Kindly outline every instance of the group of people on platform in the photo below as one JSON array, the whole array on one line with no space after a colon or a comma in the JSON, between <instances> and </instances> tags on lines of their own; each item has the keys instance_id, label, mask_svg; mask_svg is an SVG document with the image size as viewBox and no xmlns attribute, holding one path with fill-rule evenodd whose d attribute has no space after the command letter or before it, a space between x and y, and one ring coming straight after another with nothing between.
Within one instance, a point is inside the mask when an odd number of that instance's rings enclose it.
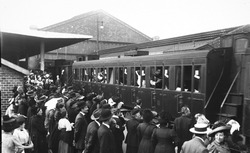
<instances>
[{"instance_id":1,"label":"group of people on platform","mask_svg":"<svg viewBox=\"0 0 250 153\"><path fill-rule=\"evenodd\" d=\"M225 120L211 124L203 114L196 114L193 118L187 105L181 108L181 116L174 119L170 113L163 111L158 114L154 110L140 108L143 102L138 99L135 103L135 107L131 109L130 116L124 117L123 111L125 107L118 96L114 96L104 100L104 94L89 93L85 93L84 88L80 88L75 86L65 86L53 83L45 73L44 79L35 77L31 74L26 77L23 85L13 89L13 96L9 100L9 105L4 116L2 118L2 153L43 153L47 152L54 153L151 153L190 153L194 152L225 153L231 153L230 148L245 149L243 145L239 144L242 140L239 134L240 125L234 120L229 121ZM126 143L126 151L124 151L123 144Z\"/></svg>"}]
</instances>

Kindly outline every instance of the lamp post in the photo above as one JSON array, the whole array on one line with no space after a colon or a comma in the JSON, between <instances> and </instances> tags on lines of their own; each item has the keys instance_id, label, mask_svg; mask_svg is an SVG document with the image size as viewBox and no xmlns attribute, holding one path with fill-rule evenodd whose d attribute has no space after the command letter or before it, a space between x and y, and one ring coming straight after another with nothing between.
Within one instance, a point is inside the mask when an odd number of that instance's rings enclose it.
<instances>
[{"instance_id":1,"label":"lamp post","mask_svg":"<svg viewBox=\"0 0 250 153\"><path fill-rule=\"evenodd\" d=\"M100 33L100 29L103 29L104 28L103 23L103 21L99 21L99 19L97 16L97 40L96 38L97 44L97 54L100 49L99 40L99 39L100 35L99 37ZM99 26L99 24L100 24L100 25Z\"/></svg>"}]
</instances>

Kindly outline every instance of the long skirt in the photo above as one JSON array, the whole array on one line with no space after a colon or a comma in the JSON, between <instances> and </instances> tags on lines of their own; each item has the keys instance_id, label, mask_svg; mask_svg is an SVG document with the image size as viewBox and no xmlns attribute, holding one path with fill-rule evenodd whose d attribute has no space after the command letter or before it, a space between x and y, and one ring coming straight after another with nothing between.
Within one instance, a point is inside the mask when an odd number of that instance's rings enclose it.
<instances>
[{"instance_id":1,"label":"long skirt","mask_svg":"<svg viewBox=\"0 0 250 153\"><path fill-rule=\"evenodd\" d=\"M60 139L58 149L58 153L71 153L72 151L72 149L69 145L69 144L61 140Z\"/></svg>"}]
</instances>

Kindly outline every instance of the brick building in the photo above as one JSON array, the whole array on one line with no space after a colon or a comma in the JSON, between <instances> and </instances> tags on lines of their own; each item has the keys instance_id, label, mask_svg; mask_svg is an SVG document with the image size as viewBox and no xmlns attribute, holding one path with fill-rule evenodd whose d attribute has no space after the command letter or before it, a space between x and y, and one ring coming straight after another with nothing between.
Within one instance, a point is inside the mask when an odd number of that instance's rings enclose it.
<instances>
[{"instance_id":1,"label":"brick building","mask_svg":"<svg viewBox=\"0 0 250 153\"><path fill-rule=\"evenodd\" d=\"M0 76L0 82L1 100L1 117L4 113L8 106L8 100L13 94L11 90L15 86L21 86L23 83L23 77L29 73L29 71L8 61L4 59L1 59Z\"/></svg>"},{"instance_id":2,"label":"brick building","mask_svg":"<svg viewBox=\"0 0 250 153\"><path fill-rule=\"evenodd\" d=\"M132 44L147 42L152 41L152 38L144 34L138 30L125 23L117 18L102 10L96 10L98 11L93 11L82 14L74 17L68 20L63 21L43 28L38 30L54 32L65 33L80 34L89 35L93 36L93 38L83 42L55 50L52 51L45 54L45 59L46 65L54 65L54 59L65 59L75 61L89 60L93 59L93 55L97 55L100 50L125 46Z\"/></svg>"}]
</instances>

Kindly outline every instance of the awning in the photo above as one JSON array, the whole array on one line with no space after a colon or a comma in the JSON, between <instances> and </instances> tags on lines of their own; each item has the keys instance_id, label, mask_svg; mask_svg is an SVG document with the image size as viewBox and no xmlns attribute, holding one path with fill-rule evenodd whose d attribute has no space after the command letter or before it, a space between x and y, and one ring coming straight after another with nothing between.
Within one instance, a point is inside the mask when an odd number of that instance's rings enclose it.
<instances>
[{"instance_id":1,"label":"awning","mask_svg":"<svg viewBox=\"0 0 250 153\"><path fill-rule=\"evenodd\" d=\"M44 46L44 51L45 53L59 48L67 46L87 40L93 38L92 36L86 35L71 34L63 33L49 32L45 31L31 30L22 31L12 30L1 29L1 48L2 58L12 61L11 60L14 56L19 58L20 59L40 54L40 47L43 42Z\"/></svg>"}]
</instances>

